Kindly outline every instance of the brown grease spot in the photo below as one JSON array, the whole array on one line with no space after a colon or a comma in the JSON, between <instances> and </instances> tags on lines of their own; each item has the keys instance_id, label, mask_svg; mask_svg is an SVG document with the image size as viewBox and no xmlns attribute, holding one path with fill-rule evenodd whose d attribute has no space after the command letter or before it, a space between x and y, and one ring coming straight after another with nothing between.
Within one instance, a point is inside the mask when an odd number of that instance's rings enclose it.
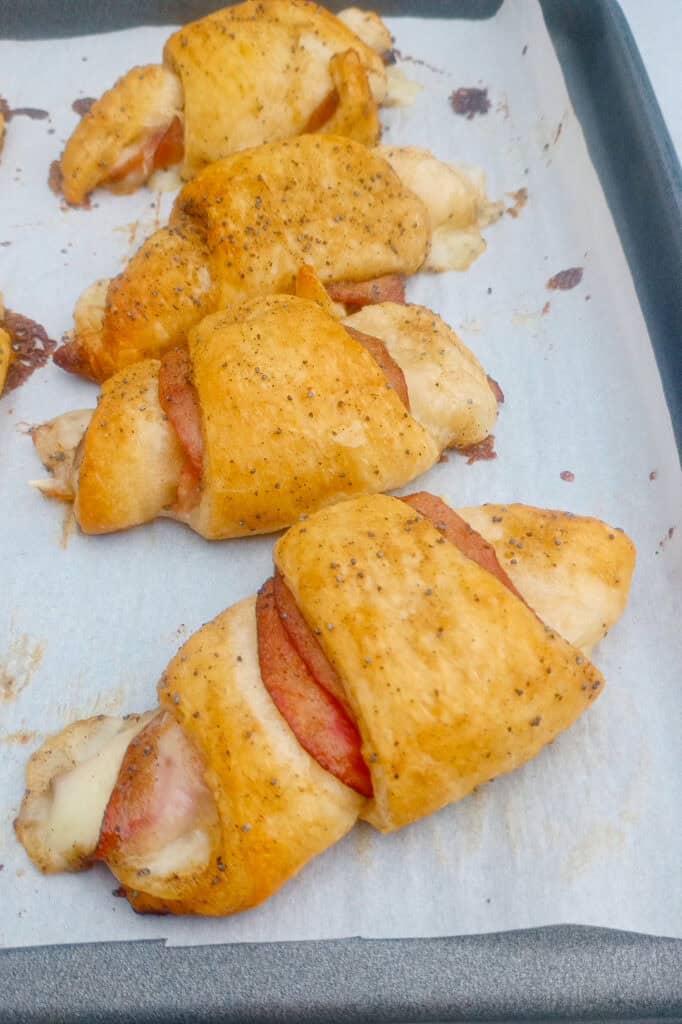
<instances>
[{"instance_id":1,"label":"brown grease spot","mask_svg":"<svg viewBox=\"0 0 682 1024\"><path fill-rule=\"evenodd\" d=\"M5 744L14 745L27 745L36 739L38 733L34 731L20 731L15 733L5 734L0 736L0 742Z\"/></svg>"},{"instance_id":2,"label":"brown grease spot","mask_svg":"<svg viewBox=\"0 0 682 1024\"><path fill-rule=\"evenodd\" d=\"M443 75L448 73L445 69L438 67L418 58L403 53L398 49L394 48L386 53L393 55L388 60L384 60L384 63L396 63L396 58L406 62L413 63L426 68L431 71L438 74Z\"/></svg>"},{"instance_id":3,"label":"brown grease spot","mask_svg":"<svg viewBox=\"0 0 682 1024\"><path fill-rule=\"evenodd\" d=\"M504 392L498 382L494 378L487 374L487 379L490 387L496 399L499 404L504 404L505 400Z\"/></svg>"},{"instance_id":4,"label":"brown grease spot","mask_svg":"<svg viewBox=\"0 0 682 1024\"><path fill-rule=\"evenodd\" d=\"M73 101L72 105L72 109L78 116L82 117L89 113L96 100L94 97L82 97Z\"/></svg>"},{"instance_id":5,"label":"brown grease spot","mask_svg":"<svg viewBox=\"0 0 682 1024\"><path fill-rule=\"evenodd\" d=\"M515 191L507 194L514 201L513 205L505 210L506 214L515 219L517 218L527 203L528 199L528 190L525 186Z\"/></svg>"},{"instance_id":6,"label":"brown grease spot","mask_svg":"<svg viewBox=\"0 0 682 1024\"><path fill-rule=\"evenodd\" d=\"M458 451L467 458L467 465L471 465L479 461L485 461L492 460L497 458L497 454L494 448L495 435L491 434L483 440L474 444L458 448Z\"/></svg>"},{"instance_id":7,"label":"brown grease spot","mask_svg":"<svg viewBox=\"0 0 682 1024\"><path fill-rule=\"evenodd\" d=\"M27 634L20 634L11 641L6 654L0 660L0 701L7 702L14 701L28 685L43 659L45 651L44 645L31 639Z\"/></svg>"},{"instance_id":8,"label":"brown grease spot","mask_svg":"<svg viewBox=\"0 0 682 1024\"><path fill-rule=\"evenodd\" d=\"M547 300L542 308L541 315L545 316L548 315L551 310L551 303Z\"/></svg>"},{"instance_id":9,"label":"brown grease spot","mask_svg":"<svg viewBox=\"0 0 682 1024\"><path fill-rule=\"evenodd\" d=\"M49 113L42 109L29 107L11 108L5 98L0 95L0 111L6 122L10 121L16 116L24 116L34 120L44 120L49 117Z\"/></svg>"},{"instance_id":10,"label":"brown grease spot","mask_svg":"<svg viewBox=\"0 0 682 1024\"><path fill-rule=\"evenodd\" d=\"M491 107L487 88L461 87L450 94L450 103L455 113L471 120L476 114L485 115Z\"/></svg>"},{"instance_id":11,"label":"brown grease spot","mask_svg":"<svg viewBox=\"0 0 682 1024\"><path fill-rule=\"evenodd\" d=\"M60 161L54 159L50 164L47 182L50 189L55 195L60 196L62 193L63 180L62 175Z\"/></svg>"},{"instance_id":12,"label":"brown grease spot","mask_svg":"<svg viewBox=\"0 0 682 1024\"><path fill-rule=\"evenodd\" d=\"M583 281L583 267L573 267L559 272L549 279L546 284L546 287L551 290L569 290L574 288Z\"/></svg>"},{"instance_id":13,"label":"brown grease spot","mask_svg":"<svg viewBox=\"0 0 682 1024\"><path fill-rule=\"evenodd\" d=\"M658 475L656 470L652 470L649 474L649 480L652 481L656 480Z\"/></svg>"},{"instance_id":14,"label":"brown grease spot","mask_svg":"<svg viewBox=\"0 0 682 1024\"><path fill-rule=\"evenodd\" d=\"M25 107L23 108L16 108L12 109L11 114L12 117L19 116L24 116L34 120L46 120L49 116L49 112L39 108Z\"/></svg>"},{"instance_id":15,"label":"brown grease spot","mask_svg":"<svg viewBox=\"0 0 682 1024\"><path fill-rule=\"evenodd\" d=\"M55 340L49 338L44 328L35 321L6 309L2 326L10 335L13 355L6 381L5 392L9 392L24 383L36 369L45 365L57 344Z\"/></svg>"}]
</instances>

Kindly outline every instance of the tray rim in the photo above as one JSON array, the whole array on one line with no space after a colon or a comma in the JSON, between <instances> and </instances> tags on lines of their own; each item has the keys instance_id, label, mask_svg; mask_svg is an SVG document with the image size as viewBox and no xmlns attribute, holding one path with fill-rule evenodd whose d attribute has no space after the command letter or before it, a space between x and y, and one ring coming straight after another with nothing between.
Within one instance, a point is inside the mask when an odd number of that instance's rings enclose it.
<instances>
[{"instance_id":1,"label":"tray rim","mask_svg":"<svg viewBox=\"0 0 682 1024\"><path fill-rule=\"evenodd\" d=\"M163 940L59 945L0 950L0 1022L29 1020L102 1022L112 1020L177 1021L230 1020L365 1020L484 1020L629 1020L682 1019L682 940L579 925L562 925L543 928L432 939L371 940L356 938L326 941L224 944L168 948ZM583 84L574 74L556 40L570 18L589 15L599 24L632 87L626 108L632 120L638 103L637 150L645 149L656 177L653 205L667 227L670 282L682 280L682 168L629 25L617 0L540 0L568 87L629 264L656 355L678 444L682 443L682 347L668 331L682 323L682 297L669 288L662 316L649 275L642 277L637 235L623 198L628 182L618 187L614 166L622 149L610 150L594 131L600 110L588 109ZM503 0L459 0L455 14L451 0L374 0L372 7L388 14L417 13L421 16L491 17ZM201 962L222 969L223 986L196 973L178 972L183 962L196 968ZM329 981L340 965L350 978L339 1002ZM27 0L22 17L39 17L46 0ZM474 1001L494 970L495 983L487 1000ZM161 0L167 24L176 20L177 4ZM395 983L397 976L411 984L410 998ZM558 992L550 980L557 970L564 989ZM207 7L223 7L223 0L197 0ZM122 973L126 980L125 992L115 982ZM466 983L452 973L466 971ZM632 155L630 139L622 141Z\"/></svg>"}]
</instances>

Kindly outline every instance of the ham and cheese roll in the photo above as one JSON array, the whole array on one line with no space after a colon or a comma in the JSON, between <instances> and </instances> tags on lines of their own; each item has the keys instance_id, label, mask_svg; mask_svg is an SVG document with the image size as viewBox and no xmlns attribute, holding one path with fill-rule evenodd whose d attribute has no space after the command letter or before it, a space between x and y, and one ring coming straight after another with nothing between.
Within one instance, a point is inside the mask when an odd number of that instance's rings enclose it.
<instances>
[{"instance_id":1,"label":"ham and cheese roll","mask_svg":"<svg viewBox=\"0 0 682 1024\"><path fill-rule=\"evenodd\" d=\"M209 540L275 531L324 506L355 495L399 488L432 466L446 447L467 447L488 437L496 422L497 400L480 362L438 316L420 306L383 303L340 322L315 301L287 295L255 299L208 317L189 332L187 345L124 369L104 383L97 410L60 417L33 431L34 444L53 478L38 484L45 495L73 500L76 518L83 532L96 534L125 529L165 515L183 521Z\"/></svg>"},{"instance_id":2,"label":"ham and cheese roll","mask_svg":"<svg viewBox=\"0 0 682 1024\"><path fill-rule=\"evenodd\" d=\"M290 530L275 546L275 574L257 595L224 612L189 638L158 683L159 710L120 720L101 717L76 724L48 740L29 762L26 793L15 827L32 860L45 872L78 870L98 859L108 863L136 911L224 915L254 907L352 828L359 816L385 833L399 829L471 793L473 789L524 764L578 718L601 693L605 681L586 655L586 647L602 637L625 608L636 555L626 535L596 520L517 505L464 509L457 514L438 498L422 493L403 500L384 496L363 497L323 510Z\"/></svg>"},{"instance_id":3,"label":"ham and cheese roll","mask_svg":"<svg viewBox=\"0 0 682 1024\"><path fill-rule=\"evenodd\" d=\"M101 382L123 367L145 358L155 358L184 339L186 332L208 314L250 297L295 292L298 271L303 263L312 267L335 301L353 310L382 299L398 300L405 295L400 277L422 269L464 269L485 247L480 228L493 216L482 184L420 150L374 149L335 135L307 135L292 140L260 146L209 165L177 195L169 225L152 234L114 280L97 282L83 293L76 307L72 339L54 355L61 368Z\"/></svg>"},{"instance_id":4,"label":"ham and cheese roll","mask_svg":"<svg viewBox=\"0 0 682 1024\"><path fill-rule=\"evenodd\" d=\"M67 201L81 206L99 185L118 191L131 191L146 181L154 171L177 165L184 179L192 177L207 164L244 149L314 131L341 134L372 146L380 136L378 105L386 99L387 75L381 54L391 49L391 34L376 14L350 9L337 17L309 0L248 0L218 11L173 33L165 45L162 64L133 68L94 104L69 138L61 160L62 186Z\"/></svg>"}]
</instances>

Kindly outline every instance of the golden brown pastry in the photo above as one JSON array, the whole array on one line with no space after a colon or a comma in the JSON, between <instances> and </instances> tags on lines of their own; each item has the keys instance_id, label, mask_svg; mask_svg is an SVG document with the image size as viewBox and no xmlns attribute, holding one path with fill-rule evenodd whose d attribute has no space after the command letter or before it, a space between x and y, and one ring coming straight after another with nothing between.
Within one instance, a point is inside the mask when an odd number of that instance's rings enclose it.
<instances>
[{"instance_id":1,"label":"golden brown pastry","mask_svg":"<svg viewBox=\"0 0 682 1024\"><path fill-rule=\"evenodd\" d=\"M394 275L410 275L421 269L464 269L485 246L479 229L492 215L481 184L421 150L371 150L357 142L330 135L305 135L290 141L261 146L211 164L178 194L168 226L152 234L117 278L90 286L77 302L73 337L54 357L62 368L101 381L123 367L146 357L157 357L178 343L205 315L249 297L295 291L297 274L302 264L309 264L325 286L340 289L339 300L354 308L375 298L353 295L362 283L396 281Z\"/></svg>"},{"instance_id":2,"label":"golden brown pastry","mask_svg":"<svg viewBox=\"0 0 682 1024\"><path fill-rule=\"evenodd\" d=\"M391 36L378 15L350 10L337 17L309 0L250 0L218 11L175 32L164 45L163 64L133 68L94 104L70 137L61 161L64 195L71 204L84 204L92 191L101 185L121 191L131 191L147 180L154 170L178 164L184 178L192 177L207 164L243 149L313 131L331 132L371 145L381 136L377 107L385 99L387 77L381 54L391 46Z\"/></svg>"},{"instance_id":3,"label":"golden brown pastry","mask_svg":"<svg viewBox=\"0 0 682 1024\"><path fill-rule=\"evenodd\" d=\"M105 861L122 884L132 906L140 911L223 915L254 907L363 818L384 832L404 827L528 761L587 709L602 691L604 680L579 645L582 637L596 638L611 626L625 606L636 553L627 536L596 520L521 506L485 506L456 513L438 499L422 493L403 500L384 496L363 497L324 510L292 528L275 546L275 576L258 593L218 616L191 637L170 664L158 684L160 711L121 720L101 718L75 724L46 742L28 764L26 793L15 828L30 857L45 872L82 869L96 859ZM550 625L562 617L570 629L563 638ZM566 600L575 604L575 618L565 617ZM506 557L510 545L517 556L513 568Z\"/></svg>"},{"instance_id":4,"label":"golden brown pastry","mask_svg":"<svg viewBox=\"0 0 682 1024\"><path fill-rule=\"evenodd\" d=\"M188 346L135 364L105 381L96 411L61 416L33 432L34 444L53 478L38 485L47 496L71 497L81 530L92 534L128 528L163 515L180 519L209 540L277 530L326 505L357 494L400 487L433 465L445 447L466 447L489 436L497 416L497 401L480 362L438 316L420 306L382 303L341 323L314 301L286 294L253 300L208 317L189 332Z\"/></svg>"}]
</instances>

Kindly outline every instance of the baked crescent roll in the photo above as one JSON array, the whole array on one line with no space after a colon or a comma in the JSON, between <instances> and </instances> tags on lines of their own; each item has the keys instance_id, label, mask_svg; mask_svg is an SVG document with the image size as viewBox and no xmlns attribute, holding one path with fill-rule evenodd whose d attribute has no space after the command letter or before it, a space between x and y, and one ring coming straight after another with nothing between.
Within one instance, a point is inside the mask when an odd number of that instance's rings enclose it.
<instances>
[{"instance_id":1,"label":"baked crescent roll","mask_svg":"<svg viewBox=\"0 0 682 1024\"><path fill-rule=\"evenodd\" d=\"M133 908L142 911L223 915L254 907L351 828L359 816L386 833L406 826L533 758L597 699L605 682L579 645L584 636L593 641L609 628L625 607L636 553L627 536L596 520L516 505L454 511L438 498L422 493L402 500L385 496L362 497L324 510L292 528L275 546L275 575L257 595L224 612L188 639L158 683L159 711L122 720L101 717L76 724L48 740L29 762L26 793L15 827L32 860L45 872L79 869L103 859L122 884ZM551 625L559 619L569 628L563 638ZM566 600L576 605L574 618L565 616Z\"/></svg>"},{"instance_id":2,"label":"baked crescent roll","mask_svg":"<svg viewBox=\"0 0 682 1024\"><path fill-rule=\"evenodd\" d=\"M61 162L63 193L70 203L81 205L95 188L102 186L128 192L145 182L154 171L178 164L183 178L190 178L207 164L243 149L313 131L332 132L373 146L380 136L378 105L386 98L387 76L381 54L391 48L392 36L377 14L352 9L336 17L310 0L246 0L183 27L169 38L164 48L163 64L133 68L94 104L68 140Z\"/></svg>"},{"instance_id":3,"label":"baked crescent roll","mask_svg":"<svg viewBox=\"0 0 682 1024\"><path fill-rule=\"evenodd\" d=\"M421 269L463 269L485 248L480 226L498 213L498 205L488 203L482 182L440 162L425 150L373 149L334 135L310 135L254 148L209 165L178 194L168 226L154 233L132 258L120 276L89 287L76 305L73 338L54 355L61 368L101 381L123 367L147 357L155 358L184 339L186 332L207 314L249 297L296 291L296 277L302 264L310 265L335 300L354 310L369 302L405 296L398 275L410 275ZM429 262L433 238L436 263Z\"/></svg>"},{"instance_id":4,"label":"baked crescent roll","mask_svg":"<svg viewBox=\"0 0 682 1024\"><path fill-rule=\"evenodd\" d=\"M85 533L104 533L128 528L164 515L180 519L209 540L275 531L326 505L357 494L399 488L432 466L446 447L467 447L489 436L497 416L497 400L480 362L439 317L423 307L383 302L340 322L313 301L285 294L256 299L209 316L189 332L187 346L168 351L161 360L147 359L120 371L104 383L96 411L71 413L33 430L33 441L52 478L37 485L48 496L73 500L77 522Z\"/></svg>"}]
</instances>

